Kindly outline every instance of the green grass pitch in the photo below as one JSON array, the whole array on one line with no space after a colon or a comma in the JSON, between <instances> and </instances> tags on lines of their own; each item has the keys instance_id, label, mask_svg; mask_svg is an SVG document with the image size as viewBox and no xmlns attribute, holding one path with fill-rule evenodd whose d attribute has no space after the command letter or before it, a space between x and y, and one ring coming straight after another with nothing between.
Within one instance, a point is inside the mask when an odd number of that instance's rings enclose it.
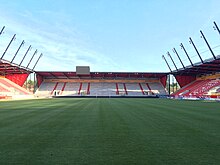
<instances>
[{"instance_id":1,"label":"green grass pitch","mask_svg":"<svg viewBox=\"0 0 220 165\"><path fill-rule=\"evenodd\" d=\"M220 164L220 103L216 102L190 101L171 100L161 99L128 99L124 98L120 99L100 99L45 99L14 101L0 101L0 164L4 165L7 164L56 164L97 165L162 164L193 164L197 165Z\"/></svg>"}]
</instances>

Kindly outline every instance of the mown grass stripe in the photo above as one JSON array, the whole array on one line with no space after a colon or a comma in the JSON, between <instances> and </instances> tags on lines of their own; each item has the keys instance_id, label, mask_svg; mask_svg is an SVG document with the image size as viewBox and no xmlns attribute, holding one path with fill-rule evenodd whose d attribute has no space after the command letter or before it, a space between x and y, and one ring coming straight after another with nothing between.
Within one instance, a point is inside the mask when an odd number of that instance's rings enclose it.
<instances>
[{"instance_id":1,"label":"mown grass stripe","mask_svg":"<svg viewBox=\"0 0 220 165\"><path fill-rule=\"evenodd\" d=\"M95 99L82 99L49 99L1 102L0 107L0 164L105 164L190 164L219 164L220 160L220 132L219 128L220 122L220 118L219 103L215 103L196 101L183 101L159 99L103 99L99 98Z\"/></svg>"}]
</instances>

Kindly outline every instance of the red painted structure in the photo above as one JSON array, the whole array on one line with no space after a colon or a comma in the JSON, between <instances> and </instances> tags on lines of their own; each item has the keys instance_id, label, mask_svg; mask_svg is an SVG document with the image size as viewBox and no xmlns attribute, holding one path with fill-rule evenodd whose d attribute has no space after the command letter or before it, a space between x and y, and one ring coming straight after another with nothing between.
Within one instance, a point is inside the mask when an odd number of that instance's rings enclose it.
<instances>
[{"instance_id":1,"label":"red painted structure","mask_svg":"<svg viewBox=\"0 0 220 165\"><path fill-rule=\"evenodd\" d=\"M66 81L63 85L62 89L61 90L61 95L65 89L66 85Z\"/></svg>"},{"instance_id":2,"label":"red painted structure","mask_svg":"<svg viewBox=\"0 0 220 165\"><path fill-rule=\"evenodd\" d=\"M23 86L23 85L28 77L29 75L29 73L25 73L21 74L14 74L6 75L5 78L6 78L19 85L19 86Z\"/></svg>"},{"instance_id":3,"label":"red painted structure","mask_svg":"<svg viewBox=\"0 0 220 165\"><path fill-rule=\"evenodd\" d=\"M24 86L23 85L28 77L30 73L33 73L33 71L24 67L22 67L16 64L13 64L8 61L1 59L0 62L0 76L4 77L17 84L20 86Z\"/></svg>"},{"instance_id":4,"label":"red painted structure","mask_svg":"<svg viewBox=\"0 0 220 165\"><path fill-rule=\"evenodd\" d=\"M116 95L119 95L118 83L116 83Z\"/></svg>"},{"instance_id":5,"label":"red painted structure","mask_svg":"<svg viewBox=\"0 0 220 165\"><path fill-rule=\"evenodd\" d=\"M216 59L211 58L206 60L205 59L203 63L197 63L192 66L188 66L184 69L179 69L172 72L171 74L173 74L178 82L181 88L187 85L196 80L196 77L201 77L199 76L213 74L219 72L220 72L220 55L216 57Z\"/></svg>"},{"instance_id":6,"label":"red painted structure","mask_svg":"<svg viewBox=\"0 0 220 165\"><path fill-rule=\"evenodd\" d=\"M58 82L57 82L54 87L52 91L51 92L51 96L53 93L56 89L58 85Z\"/></svg>"},{"instance_id":7,"label":"red painted structure","mask_svg":"<svg viewBox=\"0 0 220 165\"><path fill-rule=\"evenodd\" d=\"M140 79L155 78L159 79L161 83L162 83L164 87L166 86L166 82L167 76L169 73L159 73L137 72L90 72L90 74L88 75L77 75L76 72L69 72L43 71L37 71L36 74L37 79L38 83L38 87L42 83L44 79L121 79L125 78L134 79Z\"/></svg>"},{"instance_id":8,"label":"red painted structure","mask_svg":"<svg viewBox=\"0 0 220 165\"><path fill-rule=\"evenodd\" d=\"M145 95L143 88L140 82L139 85L139 86L141 90L143 95Z\"/></svg>"},{"instance_id":9,"label":"red painted structure","mask_svg":"<svg viewBox=\"0 0 220 165\"><path fill-rule=\"evenodd\" d=\"M78 95L80 95L82 87L82 83L80 83L80 86L78 91Z\"/></svg>"},{"instance_id":10,"label":"red painted structure","mask_svg":"<svg viewBox=\"0 0 220 165\"><path fill-rule=\"evenodd\" d=\"M124 82L123 84L126 95L128 95L127 88L126 89L126 84Z\"/></svg>"},{"instance_id":11,"label":"red painted structure","mask_svg":"<svg viewBox=\"0 0 220 165\"><path fill-rule=\"evenodd\" d=\"M195 76L185 75L175 75L175 77L179 84L181 88L192 82L196 80L196 76L194 75Z\"/></svg>"},{"instance_id":12,"label":"red painted structure","mask_svg":"<svg viewBox=\"0 0 220 165\"><path fill-rule=\"evenodd\" d=\"M87 90L87 94L90 94L90 83L88 83Z\"/></svg>"}]
</instances>

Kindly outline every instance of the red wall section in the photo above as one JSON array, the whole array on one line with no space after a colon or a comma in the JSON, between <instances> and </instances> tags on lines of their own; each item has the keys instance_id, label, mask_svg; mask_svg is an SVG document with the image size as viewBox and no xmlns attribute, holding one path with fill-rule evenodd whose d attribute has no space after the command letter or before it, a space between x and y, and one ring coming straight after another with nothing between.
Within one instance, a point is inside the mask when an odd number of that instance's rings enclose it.
<instances>
[{"instance_id":1,"label":"red wall section","mask_svg":"<svg viewBox=\"0 0 220 165\"><path fill-rule=\"evenodd\" d=\"M164 88L166 87L167 77L168 76L163 76L165 77L160 78L160 82L161 82Z\"/></svg>"},{"instance_id":2,"label":"red wall section","mask_svg":"<svg viewBox=\"0 0 220 165\"><path fill-rule=\"evenodd\" d=\"M175 75L175 77L179 84L181 88L190 83L196 80L196 76L187 76L179 75Z\"/></svg>"},{"instance_id":3,"label":"red wall section","mask_svg":"<svg viewBox=\"0 0 220 165\"><path fill-rule=\"evenodd\" d=\"M36 75L38 87L40 87L40 86L43 81L43 77L39 75Z\"/></svg>"},{"instance_id":4,"label":"red wall section","mask_svg":"<svg viewBox=\"0 0 220 165\"><path fill-rule=\"evenodd\" d=\"M6 75L5 77L11 81L17 84L22 87L29 75L29 73L25 73L23 74L18 74Z\"/></svg>"}]
</instances>

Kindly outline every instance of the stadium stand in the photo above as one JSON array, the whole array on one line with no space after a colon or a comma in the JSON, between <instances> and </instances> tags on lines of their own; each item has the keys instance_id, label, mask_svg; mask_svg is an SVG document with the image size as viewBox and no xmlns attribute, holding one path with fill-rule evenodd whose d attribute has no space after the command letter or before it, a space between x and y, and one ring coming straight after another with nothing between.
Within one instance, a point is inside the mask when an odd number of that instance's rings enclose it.
<instances>
[{"instance_id":1,"label":"stadium stand","mask_svg":"<svg viewBox=\"0 0 220 165\"><path fill-rule=\"evenodd\" d=\"M180 89L180 90L173 94L174 96L179 97L177 96L190 97L199 97L211 95L208 92L214 90L212 89L220 86L220 80L218 79L208 79L206 80L197 80L191 83Z\"/></svg>"},{"instance_id":2,"label":"stadium stand","mask_svg":"<svg viewBox=\"0 0 220 165\"><path fill-rule=\"evenodd\" d=\"M171 72L158 73L152 72L153 73L139 72L90 72L89 66L76 66L76 72L68 71L69 72L52 71L33 71L42 54L39 57L32 70L27 67L31 64L32 57L26 68L22 66L23 58L19 65L13 63L6 60L2 59L6 52L5 51L0 60L0 96L26 95L30 95L30 93L22 87L27 78L31 73L35 73L37 81L37 89L34 96L40 97L63 96L114 96L118 97L135 96L141 97L156 96L166 96L171 93L170 86L170 75L174 76L176 80L176 91L170 95L175 98L184 97L220 97L220 55L215 55L207 41L205 40L212 56L212 58L206 59L204 61L193 43L192 39L190 37L190 42L194 47L201 61L193 64L182 43L180 46L185 52L191 64L190 66L185 66L181 60L175 48L173 51L178 57L183 67L178 69L170 53L168 51L167 53L176 69L172 71L164 55L162 56ZM214 22L216 28L220 35L220 31ZM205 38L201 30L203 40ZM29 47L27 51L28 52L30 47ZM7 48L11 45L9 44ZM166 87L168 89L167 93ZM25 59L26 53L24 57Z\"/></svg>"},{"instance_id":3,"label":"stadium stand","mask_svg":"<svg viewBox=\"0 0 220 165\"><path fill-rule=\"evenodd\" d=\"M80 84L78 83L74 83L66 82L66 84L65 88L62 93L61 95L78 95L78 89Z\"/></svg>"},{"instance_id":4,"label":"stadium stand","mask_svg":"<svg viewBox=\"0 0 220 165\"><path fill-rule=\"evenodd\" d=\"M90 89L90 96L115 96L116 94L116 90L115 83L111 83L103 82L97 83L93 82L92 84L91 82Z\"/></svg>"},{"instance_id":5,"label":"stadium stand","mask_svg":"<svg viewBox=\"0 0 220 165\"><path fill-rule=\"evenodd\" d=\"M0 99L4 99L7 97L5 96L10 96L11 94L10 88L1 83L0 84Z\"/></svg>"},{"instance_id":6,"label":"stadium stand","mask_svg":"<svg viewBox=\"0 0 220 165\"><path fill-rule=\"evenodd\" d=\"M106 96L139 96L160 95L167 95L167 93L165 89L162 84L158 81L160 80L153 80L154 82L145 83L141 83L135 82L138 80L131 80L134 82L125 82L128 81L132 81L124 77L124 79L116 80L111 79L103 80L100 79L96 80L92 79L82 80L85 82L81 82L83 81L79 79L71 79L73 80L68 79L68 81L74 81L72 82L67 82L66 83L67 79L45 79L41 84L39 88L36 92L35 95L39 97L42 96L48 97L51 96ZM151 84L149 85L151 89L150 91L147 86L146 84ZM145 89L144 89L140 87L144 85L145 85ZM60 82L55 82L58 81Z\"/></svg>"},{"instance_id":7,"label":"stadium stand","mask_svg":"<svg viewBox=\"0 0 220 165\"><path fill-rule=\"evenodd\" d=\"M40 92L37 94L40 96L47 96L53 94L53 90L56 83L49 82L46 82L42 83L42 84L38 90L42 92Z\"/></svg>"},{"instance_id":8,"label":"stadium stand","mask_svg":"<svg viewBox=\"0 0 220 165\"><path fill-rule=\"evenodd\" d=\"M10 63L10 62L3 59L0 59L0 94L1 98L15 98L24 97L26 98L33 95L33 94L29 92L24 88L22 87L26 80L29 74L33 72L31 71L26 68L24 68L15 64Z\"/></svg>"},{"instance_id":9,"label":"stadium stand","mask_svg":"<svg viewBox=\"0 0 220 165\"><path fill-rule=\"evenodd\" d=\"M65 89L67 83L65 81L64 83L60 93L62 96L62 94Z\"/></svg>"},{"instance_id":10,"label":"stadium stand","mask_svg":"<svg viewBox=\"0 0 220 165\"><path fill-rule=\"evenodd\" d=\"M128 83L126 84L128 96L129 95L141 96L144 95L144 90L143 93L139 85L141 84L139 83Z\"/></svg>"},{"instance_id":11,"label":"stadium stand","mask_svg":"<svg viewBox=\"0 0 220 165\"><path fill-rule=\"evenodd\" d=\"M29 92L15 83L14 83L11 81L5 78L0 78L0 82L1 86L3 85L8 88L5 89L10 89L11 92L18 95L20 94L21 95L26 95L30 94Z\"/></svg>"},{"instance_id":12,"label":"stadium stand","mask_svg":"<svg viewBox=\"0 0 220 165\"><path fill-rule=\"evenodd\" d=\"M121 73L95 72L91 72L90 75L77 75L76 72L36 72L39 87L35 94L37 97L43 96L47 97L54 96L54 91L56 91L56 95L63 96L123 96L148 96L153 94L146 89L141 90L140 85L145 85L147 89L146 83L151 84L154 89L155 93L159 95L166 95L167 93L165 89L166 81L166 73Z\"/></svg>"},{"instance_id":13,"label":"stadium stand","mask_svg":"<svg viewBox=\"0 0 220 165\"><path fill-rule=\"evenodd\" d=\"M164 95L166 94L166 90L165 89L161 84L162 83L157 82L155 83L148 83L148 87L151 93L152 92L153 94L157 94Z\"/></svg>"},{"instance_id":14,"label":"stadium stand","mask_svg":"<svg viewBox=\"0 0 220 165\"><path fill-rule=\"evenodd\" d=\"M80 94L83 95L87 95L88 83L80 83L82 84L81 89L81 90Z\"/></svg>"},{"instance_id":15,"label":"stadium stand","mask_svg":"<svg viewBox=\"0 0 220 165\"><path fill-rule=\"evenodd\" d=\"M182 68L172 71L172 74L176 79L180 87L180 89L170 95L173 97L178 98L215 98L220 96L220 95L216 90L220 85L220 66L219 68L220 62L220 55L216 56L213 53L213 58L210 58L183 68Z\"/></svg>"},{"instance_id":16,"label":"stadium stand","mask_svg":"<svg viewBox=\"0 0 220 165\"><path fill-rule=\"evenodd\" d=\"M10 92L10 90L9 87L1 83L1 80L0 80L0 92ZM0 78L1 79L1 78Z\"/></svg>"}]
</instances>

